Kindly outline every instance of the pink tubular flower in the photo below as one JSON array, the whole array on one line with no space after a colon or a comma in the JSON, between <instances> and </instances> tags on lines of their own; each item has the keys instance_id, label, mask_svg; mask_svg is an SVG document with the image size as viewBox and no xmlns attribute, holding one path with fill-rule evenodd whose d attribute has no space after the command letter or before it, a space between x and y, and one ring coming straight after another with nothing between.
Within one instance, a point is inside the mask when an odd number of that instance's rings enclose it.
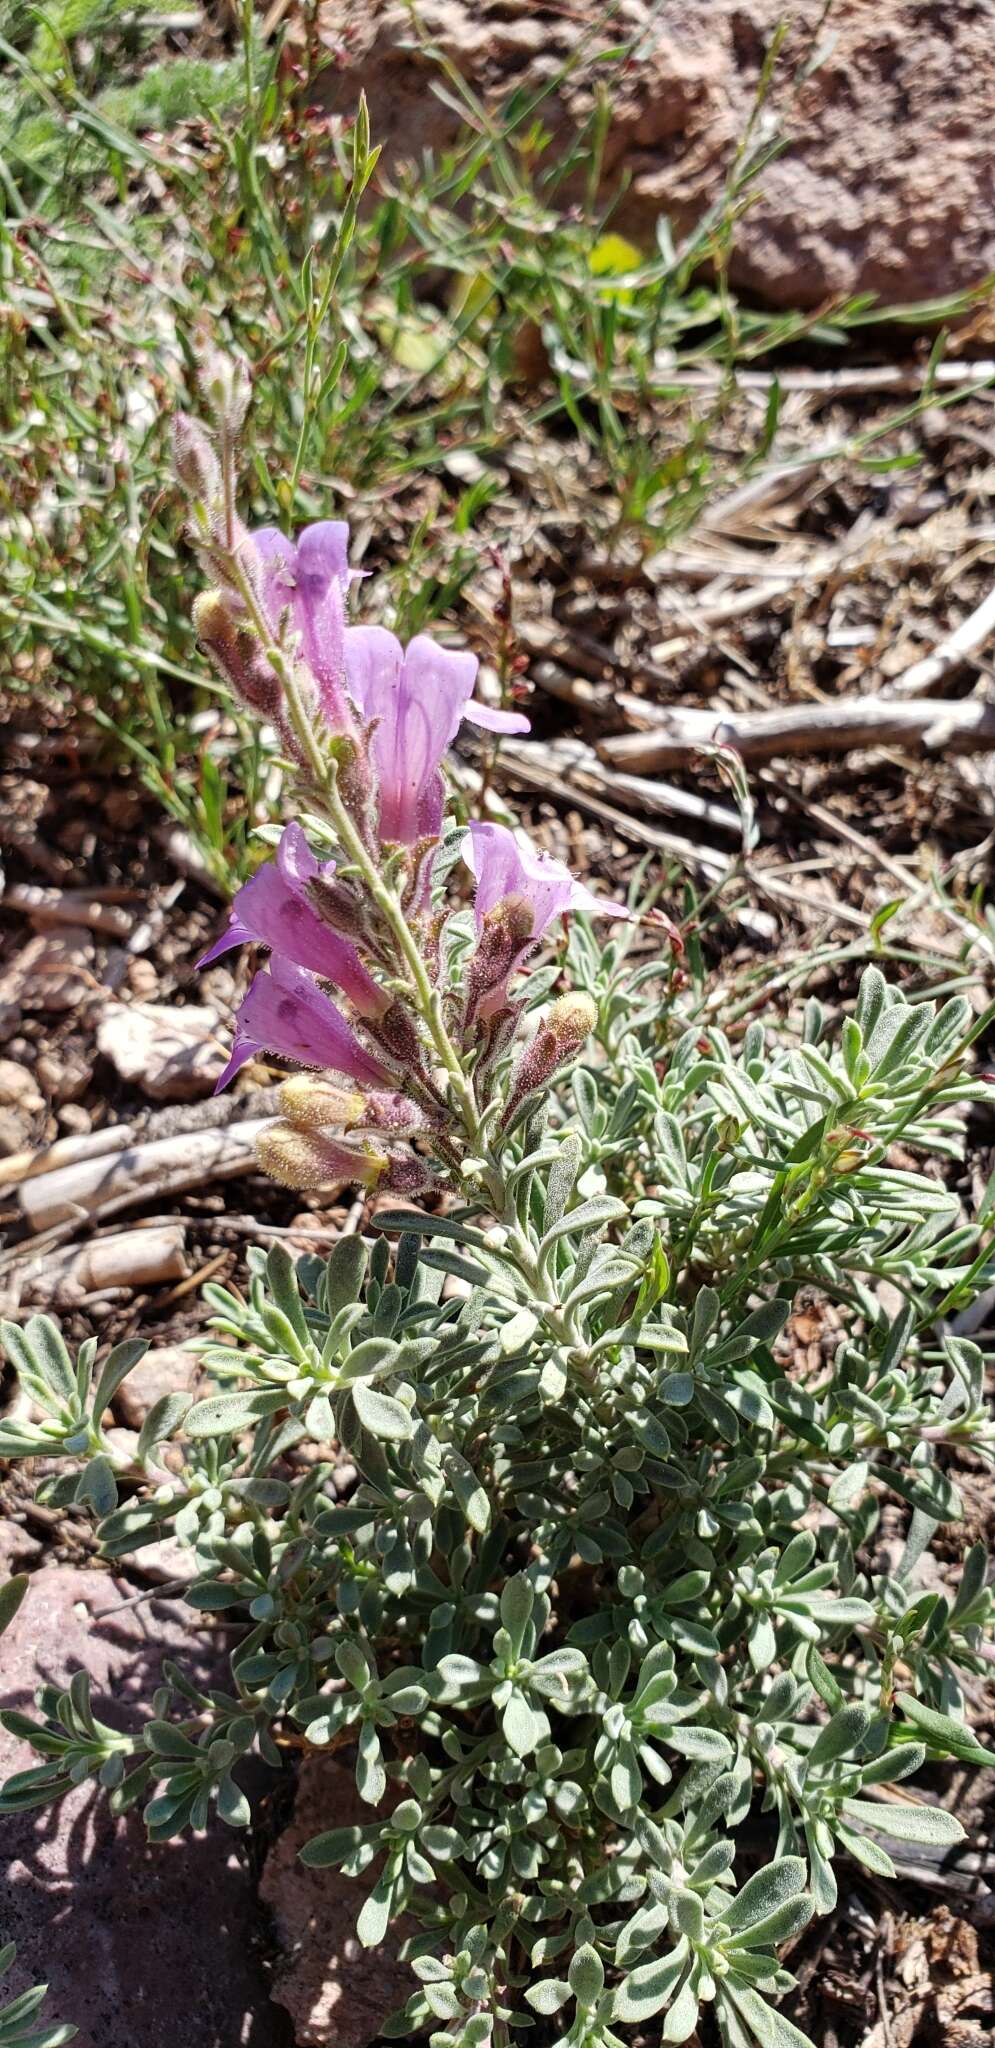
<instances>
[{"instance_id":1,"label":"pink tubular flower","mask_svg":"<svg viewBox=\"0 0 995 2048\"><path fill-rule=\"evenodd\" d=\"M354 946L330 929L313 906L307 892L309 883L315 878L331 878L335 862L318 863L299 824L289 824L284 830L273 862L267 862L236 894L227 929L202 957L197 966L204 967L230 949L247 942L261 943L293 964L332 981L347 996L362 1017L382 1017L391 1000L366 970Z\"/></svg>"},{"instance_id":2,"label":"pink tubular flower","mask_svg":"<svg viewBox=\"0 0 995 2048\"><path fill-rule=\"evenodd\" d=\"M365 719L378 721L370 744L379 793L379 832L381 841L413 846L421 837L437 835L441 827L444 791L440 771L443 758L464 717L489 730L508 733L528 731L530 722L521 714L493 710L472 700L478 662L473 654L442 649L426 636L417 636L405 650L393 634L380 627L346 627L344 638L345 669L348 691Z\"/></svg>"},{"instance_id":3,"label":"pink tubular flower","mask_svg":"<svg viewBox=\"0 0 995 2048\"><path fill-rule=\"evenodd\" d=\"M238 1011L231 1056L214 1092L220 1091L245 1063L263 1050L294 1059L307 1066L333 1070L366 1087L391 1088L392 1076L363 1046L344 1017L311 974L277 953L270 960L269 972L256 975Z\"/></svg>"},{"instance_id":4,"label":"pink tubular flower","mask_svg":"<svg viewBox=\"0 0 995 2048\"><path fill-rule=\"evenodd\" d=\"M511 975L517 970L554 920L573 908L624 920L632 916L625 904L597 897L571 875L563 862L544 854L502 824L472 822L462 855L476 878L475 913L478 935L478 953L470 967L471 987L476 979L479 1012L489 1014L504 1004Z\"/></svg>"},{"instance_id":5,"label":"pink tubular flower","mask_svg":"<svg viewBox=\"0 0 995 2048\"><path fill-rule=\"evenodd\" d=\"M261 566L261 593L272 630L278 633L284 612L289 611L292 626L300 636L302 656L318 686L319 703L327 726L334 732L348 731L352 723L345 695L343 645L345 625L344 602L350 579L347 557L349 530L344 522L322 521L305 528L295 544L274 528L260 528L250 537Z\"/></svg>"}]
</instances>

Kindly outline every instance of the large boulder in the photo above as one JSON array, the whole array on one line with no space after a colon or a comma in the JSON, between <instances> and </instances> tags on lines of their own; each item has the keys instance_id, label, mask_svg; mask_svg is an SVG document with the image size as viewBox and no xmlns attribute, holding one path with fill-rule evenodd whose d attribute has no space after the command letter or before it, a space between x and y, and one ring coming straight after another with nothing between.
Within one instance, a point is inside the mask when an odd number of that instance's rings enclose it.
<instances>
[{"instance_id":1,"label":"large boulder","mask_svg":"<svg viewBox=\"0 0 995 2048\"><path fill-rule=\"evenodd\" d=\"M417 12L425 38L452 60L485 103L496 108L514 89L556 84L536 113L556 139L549 153L590 114L598 79L608 82L613 119L605 155L605 188L630 180L616 224L646 243L661 213L682 236L718 201L756 102L763 60L779 21L792 22L763 120L776 113L788 146L763 174L759 194L735 227L730 274L735 285L775 305L811 308L832 297L870 291L885 306L947 294L978 283L995 267L995 7L990 0L837 0L826 21L824 0L621 0L613 7L545 7L530 0L422 0ZM321 33L334 58L319 87L329 111L353 113L361 86L368 94L374 138L385 145L389 165L452 142L459 118L432 88L437 69L418 42L406 0L324 0ZM624 44L631 49L625 62L597 62L597 52ZM823 60L805 77L805 60L818 48Z\"/></svg>"},{"instance_id":2,"label":"large boulder","mask_svg":"<svg viewBox=\"0 0 995 2048\"><path fill-rule=\"evenodd\" d=\"M243 1838L216 1822L206 1834L150 1848L139 1812L115 1822L100 1791L83 1784L58 1803L0 1821L0 1934L17 1942L17 1960L3 1987L10 1996L41 1980L51 1985L44 2018L78 2025L77 2048L268 2048L287 2048L293 2038L284 2013L270 2002L262 1963L266 1931L258 1912ZM142 1723L165 1656L173 1656L201 1681L223 1683L224 1666L203 1627L192 1637L184 1625L182 1606L154 1598L134 1603L134 1586L107 1573L56 1565L33 1571L29 1591L0 1647L3 1705L31 1712L35 1688L46 1680L63 1687L77 1668L91 1672L97 1717L123 1728ZM27 1744L0 1730L0 1781L41 1761Z\"/></svg>"}]
</instances>

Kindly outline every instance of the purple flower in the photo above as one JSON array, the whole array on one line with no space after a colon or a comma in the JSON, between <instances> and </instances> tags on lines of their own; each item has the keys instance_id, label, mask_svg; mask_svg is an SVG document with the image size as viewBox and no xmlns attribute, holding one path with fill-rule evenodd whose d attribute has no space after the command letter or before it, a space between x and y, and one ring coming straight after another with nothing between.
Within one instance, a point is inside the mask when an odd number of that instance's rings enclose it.
<instances>
[{"instance_id":1,"label":"purple flower","mask_svg":"<svg viewBox=\"0 0 995 2048\"><path fill-rule=\"evenodd\" d=\"M314 879L333 875L335 862L318 863L299 824L289 824L284 830L273 862L266 863L236 894L227 929L197 963L201 968L231 949L246 942L261 943L293 964L329 980L347 996L361 1015L373 1018L381 1017L390 1005L390 997L377 985L352 945L328 927L308 897L308 884Z\"/></svg>"},{"instance_id":2,"label":"purple flower","mask_svg":"<svg viewBox=\"0 0 995 2048\"><path fill-rule=\"evenodd\" d=\"M366 1087L392 1087L392 1076L361 1044L344 1016L318 985L313 976L278 953L272 955L268 973L257 974L238 1012L231 1056L214 1092L218 1092L247 1061L263 1050L293 1059L307 1066L333 1070Z\"/></svg>"},{"instance_id":3,"label":"purple flower","mask_svg":"<svg viewBox=\"0 0 995 2048\"><path fill-rule=\"evenodd\" d=\"M502 824L472 822L462 853L476 880L475 901L478 949L470 968L470 995L482 1014L490 1014L505 1003L508 981L556 918L575 908L613 917L630 918L626 905L596 896L572 876L563 863L543 853Z\"/></svg>"},{"instance_id":4,"label":"purple flower","mask_svg":"<svg viewBox=\"0 0 995 2048\"><path fill-rule=\"evenodd\" d=\"M344 639L345 669L349 692L366 720L378 720L370 747L379 791L379 830L381 841L412 845L424 836L436 836L441 828L444 792L440 771L443 758L464 717L489 730L510 733L528 731L530 722L521 714L493 710L472 700L478 664L474 654L444 650L426 636L417 636L405 650L393 634L380 627L346 627Z\"/></svg>"},{"instance_id":5,"label":"purple flower","mask_svg":"<svg viewBox=\"0 0 995 2048\"><path fill-rule=\"evenodd\" d=\"M322 715L333 733L350 729L351 721L344 688L344 597L351 579L347 557L349 530L344 522L322 521L305 528L295 544L273 527L259 529L251 537L261 565L261 593L272 630L278 633L283 614L289 609L292 626L300 636L302 656L317 682Z\"/></svg>"}]
</instances>

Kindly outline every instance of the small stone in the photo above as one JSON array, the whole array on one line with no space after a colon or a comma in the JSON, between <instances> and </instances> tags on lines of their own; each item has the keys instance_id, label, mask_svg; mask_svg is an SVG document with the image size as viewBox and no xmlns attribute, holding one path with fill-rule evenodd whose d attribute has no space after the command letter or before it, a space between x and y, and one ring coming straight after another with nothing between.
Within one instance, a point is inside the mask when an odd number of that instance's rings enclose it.
<instances>
[{"instance_id":1,"label":"small stone","mask_svg":"<svg viewBox=\"0 0 995 2048\"><path fill-rule=\"evenodd\" d=\"M69 1135L86 1135L92 1130L92 1118L89 1111L80 1103L67 1103L58 1110L58 1121L62 1129Z\"/></svg>"},{"instance_id":2,"label":"small stone","mask_svg":"<svg viewBox=\"0 0 995 2048\"><path fill-rule=\"evenodd\" d=\"M12 1059L0 1059L0 1107L12 1107L29 1116L39 1113L45 1106L45 1100L29 1070Z\"/></svg>"},{"instance_id":3,"label":"small stone","mask_svg":"<svg viewBox=\"0 0 995 2048\"><path fill-rule=\"evenodd\" d=\"M13 1109L0 1109L0 1156L11 1156L17 1154L25 1147L30 1126L30 1118L21 1118Z\"/></svg>"},{"instance_id":4,"label":"small stone","mask_svg":"<svg viewBox=\"0 0 995 2048\"><path fill-rule=\"evenodd\" d=\"M86 932L77 927L57 926L32 938L13 959L0 980L0 1008L14 1004L24 1011L38 1010L59 1013L77 1008L93 988L92 966L95 956L94 943Z\"/></svg>"},{"instance_id":5,"label":"small stone","mask_svg":"<svg viewBox=\"0 0 995 2048\"><path fill-rule=\"evenodd\" d=\"M179 1391L194 1393L201 1375L201 1362L195 1354L181 1346L166 1346L148 1351L120 1385L114 1397L114 1406L123 1423L133 1430L140 1430L149 1412L164 1395Z\"/></svg>"},{"instance_id":6,"label":"small stone","mask_svg":"<svg viewBox=\"0 0 995 2048\"><path fill-rule=\"evenodd\" d=\"M152 962L142 957L136 957L129 960L127 971L127 979L129 987L137 998L147 1001L156 994L158 987L158 977Z\"/></svg>"},{"instance_id":7,"label":"small stone","mask_svg":"<svg viewBox=\"0 0 995 2048\"><path fill-rule=\"evenodd\" d=\"M56 1053L51 1051L42 1053L38 1058L35 1071L39 1082L51 1102L58 1105L77 1098L86 1090L92 1078L92 1063L80 1045L72 1042L65 1042Z\"/></svg>"},{"instance_id":8,"label":"small stone","mask_svg":"<svg viewBox=\"0 0 995 2048\"><path fill-rule=\"evenodd\" d=\"M209 1095L223 1070L227 1055L220 1040L221 1018L216 1010L202 1006L175 1007L170 1005L109 1003L97 1026L97 1050L112 1062L122 1080L137 1085L148 1097L171 1101L188 1100Z\"/></svg>"},{"instance_id":9,"label":"small stone","mask_svg":"<svg viewBox=\"0 0 995 2048\"><path fill-rule=\"evenodd\" d=\"M397 1949L413 1929L402 1922L391 1928L384 1944L375 1951L364 1950L355 1935L355 1921L373 1878L355 1881L332 1870L312 1870L298 1861L302 1847L317 1834L334 1827L369 1824L373 1811L360 1801L352 1774L331 1758L311 1754L302 1765L293 1820L267 1858L259 1894L271 1910L285 1960L274 1981L273 1996L292 2016L297 2048L366 2048L379 2034L386 2014L406 2000L417 1986L409 1969L398 1961Z\"/></svg>"}]
</instances>

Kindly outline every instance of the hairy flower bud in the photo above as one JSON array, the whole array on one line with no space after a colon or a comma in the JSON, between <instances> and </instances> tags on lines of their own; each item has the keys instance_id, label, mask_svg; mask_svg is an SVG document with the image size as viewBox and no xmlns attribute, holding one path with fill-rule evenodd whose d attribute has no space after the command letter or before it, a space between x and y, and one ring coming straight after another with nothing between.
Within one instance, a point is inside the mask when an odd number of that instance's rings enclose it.
<instances>
[{"instance_id":1,"label":"hairy flower bud","mask_svg":"<svg viewBox=\"0 0 995 2048\"><path fill-rule=\"evenodd\" d=\"M299 1074L288 1077L280 1091L281 1111L293 1124L312 1130L351 1129L357 1126L387 1131L397 1136L411 1135L425 1126L425 1115L416 1104L398 1092L374 1090L364 1092L343 1089L319 1076Z\"/></svg>"},{"instance_id":2,"label":"hairy flower bud","mask_svg":"<svg viewBox=\"0 0 995 2048\"><path fill-rule=\"evenodd\" d=\"M204 401L219 426L232 438L238 433L244 421L251 397L251 378L248 364L242 356L227 355L219 349L210 346L201 354L198 367L198 380Z\"/></svg>"},{"instance_id":3,"label":"hairy flower bud","mask_svg":"<svg viewBox=\"0 0 995 2048\"><path fill-rule=\"evenodd\" d=\"M320 1077L301 1072L288 1077L280 1088L280 1105L284 1116L295 1125L311 1130L339 1129L348 1130L363 1121L367 1098L360 1090L345 1090Z\"/></svg>"},{"instance_id":4,"label":"hairy flower bud","mask_svg":"<svg viewBox=\"0 0 995 2048\"><path fill-rule=\"evenodd\" d=\"M336 1139L323 1132L303 1128L287 1123L275 1123L262 1131L256 1141L256 1153L265 1173L289 1187L303 1191L342 1182L371 1189L380 1185L390 1164L387 1156L371 1147L359 1147Z\"/></svg>"},{"instance_id":5,"label":"hairy flower bud","mask_svg":"<svg viewBox=\"0 0 995 2048\"><path fill-rule=\"evenodd\" d=\"M563 1062L577 1053L597 1021L597 1007L588 995L580 992L563 996L554 1002L531 1042L524 1049L513 1078L510 1096L503 1120L506 1125L512 1114L525 1097L544 1085Z\"/></svg>"},{"instance_id":6,"label":"hairy flower bud","mask_svg":"<svg viewBox=\"0 0 995 2048\"><path fill-rule=\"evenodd\" d=\"M221 487L221 469L209 438L197 422L184 412L175 414L173 425L173 463L175 475L188 496L209 505L217 498Z\"/></svg>"},{"instance_id":7,"label":"hairy flower bud","mask_svg":"<svg viewBox=\"0 0 995 2048\"><path fill-rule=\"evenodd\" d=\"M282 692L279 679L255 634L235 617L223 593L216 590L201 593L193 603L193 623L200 643L240 698L259 714L278 724L282 715Z\"/></svg>"},{"instance_id":8,"label":"hairy flower bud","mask_svg":"<svg viewBox=\"0 0 995 2048\"><path fill-rule=\"evenodd\" d=\"M486 1015L505 1004L508 979L535 938L535 919L532 906L523 895L510 895L483 914L479 930L478 945L468 965L466 1016L468 1024L479 1013Z\"/></svg>"}]
</instances>

